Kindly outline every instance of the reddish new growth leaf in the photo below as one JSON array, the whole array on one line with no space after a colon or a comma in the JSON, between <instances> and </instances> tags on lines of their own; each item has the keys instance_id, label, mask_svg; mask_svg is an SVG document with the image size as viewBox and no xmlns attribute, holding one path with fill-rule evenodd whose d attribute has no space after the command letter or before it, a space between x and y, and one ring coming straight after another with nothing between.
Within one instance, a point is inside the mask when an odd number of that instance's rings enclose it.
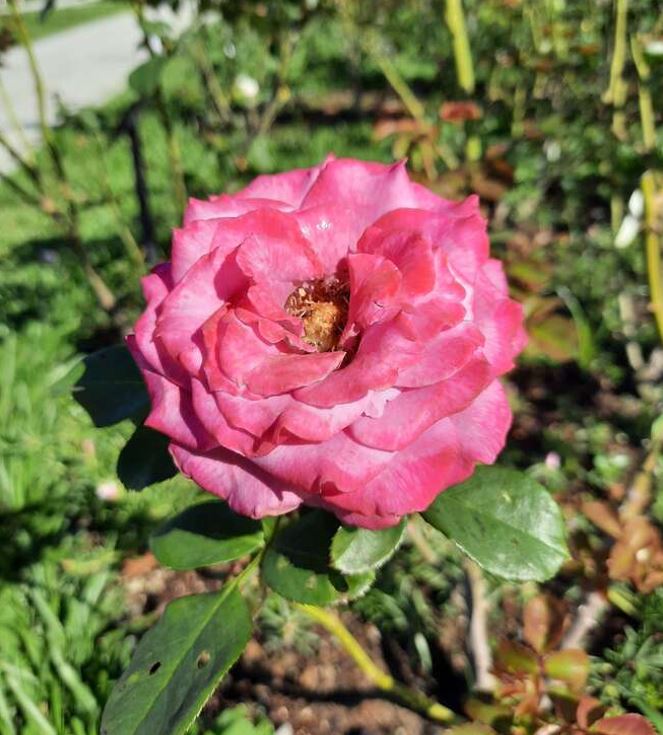
<instances>
[{"instance_id":1,"label":"reddish new growth leaf","mask_svg":"<svg viewBox=\"0 0 663 735\"><path fill-rule=\"evenodd\" d=\"M553 649L560 643L565 628L566 606L563 601L548 595L538 595L530 600L525 607L523 615L524 621L523 636L526 642L536 651L540 653Z\"/></svg>"},{"instance_id":2,"label":"reddish new growth leaf","mask_svg":"<svg viewBox=\"0 0 663 735\"><path fill-rule=\"evenodd\" d=\"M663 584L663 539L659 530L645 516L637 516L630 518L622 518L608 503L599 501L590 501L583 504L582 509L587 518L606 534L615 539L607 563L608 574L611 580L630 582L642 593L647 594Z\"/></svg>"},{"instance_id":3,"label":"reddish new growth leaf","mask_svg":"<svg viewBox=\"0 0 663 735\"><path fill-rule=\"evenodd\" d=\"M461 123L467 121L474 121L482 118L483 112L480 106L471 101L449 101L442 104L439 110L439 115L440 119L446 122Z\"/></svg>"}]
</instances>

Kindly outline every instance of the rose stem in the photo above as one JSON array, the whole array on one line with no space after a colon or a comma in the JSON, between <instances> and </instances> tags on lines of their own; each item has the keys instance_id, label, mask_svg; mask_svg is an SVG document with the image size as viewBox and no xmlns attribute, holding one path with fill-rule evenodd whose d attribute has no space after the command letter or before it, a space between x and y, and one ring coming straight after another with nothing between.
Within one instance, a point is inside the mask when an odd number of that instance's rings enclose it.
<instances>
[{"instance_id":1,"label":"rose stem","mask_svg":"<svg viewBox=\"0 0 663 735\"><path fill-rule=\"evenodd\" d=\"M641 184L645 206L645 239L647 266L649 280L651 307L654 313L660 336L663 340L663 280L661 274L661 250L657 230L656 186L653 172L649 170L642 175Z\"/></svg>"},{"instance_id":2,"label":"rose stem","mask_svg":"<svg viewBox=\"0 0 663 735\"><path fill-rule=\"evenodd\" d=\"M369 655L336 614L319 607L299 603L295 603L296 608L306 614L335 637L365 675L381 690L391 695L409 708L422 714L432 720L440 722L448 723L457 719L456 714L439 703L429 698L420 692L413 690L398 682L379 668Z\"/></svg>"}]
</instances>

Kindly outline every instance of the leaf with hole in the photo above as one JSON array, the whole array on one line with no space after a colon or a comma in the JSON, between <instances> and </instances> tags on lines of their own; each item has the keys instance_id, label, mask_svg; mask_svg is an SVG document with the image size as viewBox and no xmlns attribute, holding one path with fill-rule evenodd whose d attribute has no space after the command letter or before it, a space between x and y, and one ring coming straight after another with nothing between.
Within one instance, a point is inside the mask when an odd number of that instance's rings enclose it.
<instances>
[{"instance_id":1,"label":"leaf with hole","mask_svg":"<svg viewBox=\"0 0 663 735\"><path fill-rule=\"evenodd\" d=\"M138 419L145 416L149 408L149 397L142 376L129 351L123 344L104 349L86 357L83 362L84 372L74 385L73 396L87 412L97 427L105 427L129 418Z\"/></svg>"},{"instance_id":2,"label":"leaf with hole","mask_svg":"<svg viewBox=\"0 0 663 735\"><path fill-rule=\"evenodd\" d=\"M373 530L361 528L341 526L334 535L331 548L331 563L334 568L346 574L354 574L367 572L381 567L395 552L402 540L405 531L406 521L402 520L399 524L393 527L380 530Z\"/></svg>"},{"instance_id":3,"label":"leaf with hole","mask_svg":"<svg viewBox=\"0 0 663 735\"><path fill-rule=\"evenodd\" d=\"M373 572L353 575L345 575L330 566L330 546L340 523L326 512L316 510L307 513L280 531L266 551L262 564L262 578L272 589L284 597L297 602L321 606L343 599L349 599L360 595L369 588L374 578Z\"/></svg>"},{"instance_id":4,"label":"leaf with hole","mask_svg":"<svg viewBox=\"0 0 663 735\"><path fill-rule=\"evenodd\" d=\"M251 635L251 617L246 604L235 587L229 587L218 593L194 595L177 599L170 603L160 620L141 640L128 667L112 691L102 716L101 735L155 735L159 733L179 735L187 731L207 699L243 651Z\"/></svg>"},{"instance_id":5,"label":"leaf with hole","mask_svg":"<svg viewBox=\"0 0 663 735\"><path fill-rule=\"evenodd\" d=\"M553 576L568 557L563 519L559 508L548 492L533 479L515 470L495 467L479 467L470 479L441 493L423 515L426 521L452 539L469 556L489 572L506 579L543 581Z\"/></svg>"},{"instance_id":6,"label":"leaf with hole","mask_svg":"<svg viewBox=\"0 0 663 735\"><path fill-rule=\"evenodd\" d=\"M208 501L190 507L161 526L150 538L150 548L161 564L177 570L188 570L225 562L240 558L260 548L265 541L261 522L236 514L222 501Z\"/></svg>"},{"instance_id":7,"label":"leaf with hole","mask_svg":"<svg viewBox=\"0 0 663 735\"><path fill-rule=\"evenodd\" d=\"M169 438L143 425L138 427L120 453L117 464L117 473L119 478L126 487L131 490L140 490L173 477L178 472L168 451Z\"/></svg>"}]
</instances>

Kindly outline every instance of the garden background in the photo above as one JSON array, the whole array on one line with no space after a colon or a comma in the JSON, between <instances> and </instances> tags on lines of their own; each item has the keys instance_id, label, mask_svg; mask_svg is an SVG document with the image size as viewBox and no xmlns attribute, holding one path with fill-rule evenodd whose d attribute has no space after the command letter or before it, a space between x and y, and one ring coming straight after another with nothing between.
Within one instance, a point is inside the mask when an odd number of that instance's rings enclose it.
<instances>
[{"instance_id":1,"label":"garden background","mask_svg":"<svg viewBox=\"0 0 663 735\"><path fill-rule=\"evenodd\" d=\"M554 646L586 650L590 663L578 665L581 688L615 709L643 713L663 734L663 437L661 249L663 234L663 3L652 0L344 0L224 1L152 6L111 1L23 8L12 0L0 9L1 212L0 245L0 735L94 735L102 707L141 635L175 596L217 587L225 569L179 573L159 568L148 549L148 535L161 520L199 495L189 482L178 476L137 494L123 487L116 474L117 457L133 426L96 430L70 394L84 354L121 341L141 309L139 278L168 254L170 229L178 225L187 198L235 190L256 175L313 165L330 153L386 162L406 158L415 178L449 199L479 193L495 254L505 262L514 294L525 307L530 344L507 383L516 418L501 464L525 469L548 488L564 510L572 557L547 585L506 583L481 573L452 546L412 521L401 553L381 570L376 586L353 604L344 620L387 671L460 712L474 687L508 695L506 683L523 682L506 640L528 639L533 599L562 621ZM275 594L260 613L259 634L201 716L197 732L218 735L352 733L438 733L443 729L377 695L334 643ZM82 46L85 33L102 39L111 21L130 29L113 42L127 47L125 83L102 100L103 85ZM84 72L95 107L53 97L43 53L59 37L66 51L59 61L65 75ZM33 106L27 126L13 84L20 59Z\"/></svg>"}]
</instances>

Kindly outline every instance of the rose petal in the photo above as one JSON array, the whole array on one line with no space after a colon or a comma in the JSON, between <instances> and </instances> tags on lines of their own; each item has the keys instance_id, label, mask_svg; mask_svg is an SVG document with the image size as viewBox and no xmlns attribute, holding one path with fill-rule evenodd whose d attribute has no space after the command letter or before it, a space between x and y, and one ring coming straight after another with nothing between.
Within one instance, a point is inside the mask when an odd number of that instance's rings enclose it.
<instances>
[{"instance_id":1,"label":"rose petal","mask_svg":"<svg viewBox=\"0 0 663 735\"><path fill-rule=\"evenodd\" d=\"M170 451L179 469L200 486L218 496L227 500L230 507L238 513L254 518L260 518L271 515L280 515L296 509L302 502L302 494L266 474L249 461L227 450L218 449L205 454L195 454L176 444L170 444Z\"/></svg>"},{"instance_id":2,"label":"rose petal","mask_svg":"<svg viewBox=\"0 0 663 735\"><path fill-rule=\"evenodd\" d=\"M353 515L353 522L368 528L377 528L393 524L394 518L427 508L440 491L467 478L473 471L474 463L463 454L454 425L449 419L443 419L432 426L406 449L393 455L391 460L375 478L357 491L349 493L323 493L323 501L329 509L348 520L347 512L361 515ZM387 516L386 525L381 519Z\"/></svg>"},{"instance_id":3,"label":"rose petal","mask_svg":"<svg viewBox=\"0 0 663 735\"><path fill-rule=\"evenodd\" d=\"M226 301L242 287L245 279L233 261L228 259L222 250L216 250L200 258L165 299L162 304L162 309L156 324L155 333L173 359L177 360L182 353L197 347L194 337L199 329Z\"/></svg>"},{"instance_id":4,"label":"rose petal","mask_svg":"<svg viewBox=\"0 0 663 735\"><path fill-rule=\"evenodd\" d=\"M378 474L394 455L392 453L366 447L354 441L344 432L340 432L327 441L313 444L279 445L267 455L259 457L254 460L257 465L276 477L296 488L313 493L319 493L322 488L333 488L338 492L351 492L365 486L368 481Z\"/></svg>"},{"instance_id":5,"label":"rose petal","mask_svg":"<svg viewBox=\"0 0 663 735\"><path fill-rule=\"evenodd\" d=\"M254 197L279 200L287 203L294 208L299 208L303 199L317 180L322 171L334 157L329 155L323 163L313 167L304 169L296 169L286 173L258 176L244 189L237 195L243 198Z\"/></svg>"},{"instance_id":6,"label":"rose petal","mask_svg":"<svg viewBox=\"0 0 663 735\"><path fill-rule=\"evenodd\" d=\"M463 322L453 328L443 331L422 346L422 353L415 363L399 371L395 386L402 388L413 388L427 386L447 379L465 365L474 354L478 348L484 344L484 337L480 330L471 322Z\"/></svg>"},{"instance_id":7,"label":"rose petal","mask_svg":"<svg viewBox=\"0 0 663 735\"><path fill-rule=\"evenodd\" d=\"M191 449L203 451L214 445L214 441L201 422L193 406L191 395L167 379L149 370L143 370L143 374L150 397L152 410L145 421L145 425L166 435L176 442Z\"/></svg>"},{"instance_id":8,"label":"rose petal","mask_svg":"<svg viewBox=\"0 0 663 735\"><path fill-rule=\"evenodd\" d=\"M403 390L400 395L388 404L382 416L377 419L362 417L353 424L348 431L355 440L372 447L394 451L405 448L424 432L441 419L462 410L470 404L495 376L490 365L483 357L476 357L467 363L451 377L438 383L421 388Z\"/></svg>"}]
</instances>

